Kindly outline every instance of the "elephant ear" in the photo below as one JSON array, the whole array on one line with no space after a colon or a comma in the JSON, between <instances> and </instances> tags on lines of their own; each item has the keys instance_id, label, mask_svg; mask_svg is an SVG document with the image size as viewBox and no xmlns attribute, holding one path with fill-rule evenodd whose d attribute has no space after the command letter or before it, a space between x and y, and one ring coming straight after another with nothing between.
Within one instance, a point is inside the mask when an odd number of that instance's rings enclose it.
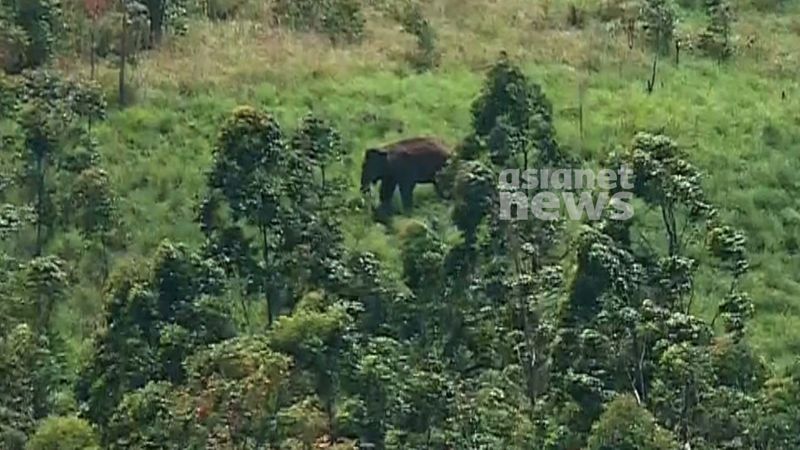
<instances>
[{"instance_id":1,"label":"elephant ear","mask_svg":"<svg viewBox=\"0 0 800 450\"><path fill-rule=\"evenodd\" d=\"M378 148L370 148L366 150L364 159L362 163L366 166L377 168L378 167L382 167L388 155L388 151Z\"/></svg>"},{"instance_id":2,"label":"elephant ear","mask_svg":"<svg viewBox=\"0 0 800 450\"><path fill-rule=\"evenodd\" d=\"M386 155L386 151L379 148L368 148L366 151L365 155L365 159L370 159L380 157L385 157Z\"/></svg>"}]
</instances>

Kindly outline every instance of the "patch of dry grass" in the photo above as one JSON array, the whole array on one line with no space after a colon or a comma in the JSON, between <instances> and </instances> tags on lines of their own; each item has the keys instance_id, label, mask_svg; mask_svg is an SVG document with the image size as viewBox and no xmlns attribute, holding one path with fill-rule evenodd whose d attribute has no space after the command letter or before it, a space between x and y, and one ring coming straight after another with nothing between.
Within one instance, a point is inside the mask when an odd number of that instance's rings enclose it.
<instances>
[{"instance_id":1,"label":"patch of dry grass","mask_svg":"<svg viewBox=\"0 0 800 450\"><path fill-rule=\"evenodd\" d=\"M175 89L188 92L200 89L234 89L244 83L267 80L279 84L305 78L338 77L378 70L404 72L409 70L405 56L414 51L415 41L385 12L372 7L367 13L366 39L358 45L334 46L325 37L307 33L294 33L274 27L267 13L224 22L194 21L187 36L168 38L158 50L142 54L138 65L131 70L131 84L145 92L148 88ZM579 68L595 68L603 61L643 61L643 53L637 50L631 51L623 44L621 35L604 30L602 24L591 22L581 29L566 26L566 10L561 3L544 9L542 3L523 0L495 1L475 0L442 0L428 4L424 9L439 37L438 45L442 53L442 69L466 67L480 71L493 63L501 50L522 61L563 64ZM72 72L88 72L86 62L68 58L60 61L60 66ZM115 68L99 67L98 78L109 88L116 83Z\"/></svg>"}]
</instances>

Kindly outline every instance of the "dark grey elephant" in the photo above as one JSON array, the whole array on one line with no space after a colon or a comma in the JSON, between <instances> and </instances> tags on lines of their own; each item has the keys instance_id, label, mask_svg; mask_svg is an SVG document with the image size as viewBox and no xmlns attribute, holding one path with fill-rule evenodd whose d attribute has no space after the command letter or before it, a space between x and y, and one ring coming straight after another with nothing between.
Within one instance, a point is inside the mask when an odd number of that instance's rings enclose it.
<instances>
[{"instance_id":1,"label":"dark grey elephant","mask_svg":"<svg viewBox=\"0 0 800 450\"><path fill-rule=\"evenodd\" d=\"M363 161L361 179L361 190L364 194L369 191L372 184L381 182L380 193L381 209L388 212L391 207L391 201L395 191L399 187L404 209L408 212L413 208L413 192L416 185L420 183L429 183L434 184L438 194L443 195L437 183L437 176L440 171L447 163L451 156L449 149L442 143L436 139L425 137L415 137L406 139L378 148L367 149Z\"/></svg>"}]
</instances>

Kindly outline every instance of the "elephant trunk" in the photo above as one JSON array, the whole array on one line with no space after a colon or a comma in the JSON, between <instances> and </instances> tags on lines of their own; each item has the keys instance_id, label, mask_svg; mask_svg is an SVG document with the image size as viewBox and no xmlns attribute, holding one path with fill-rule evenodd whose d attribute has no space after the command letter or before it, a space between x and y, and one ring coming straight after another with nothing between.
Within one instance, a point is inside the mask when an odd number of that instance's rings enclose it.
<instances>
[{"instance_id":1,"label":"elephant trunk","mask_svg":"<svg viewBox=\"0 0 800 450\"><path fill-rule=\"evenodd\" d=\"M362 194L368 193L371 189L371 187L375 180L371 177L369 175L367 170L363 170L361 178L361 185L360 190Z\"/></svg>"}]
</instances>

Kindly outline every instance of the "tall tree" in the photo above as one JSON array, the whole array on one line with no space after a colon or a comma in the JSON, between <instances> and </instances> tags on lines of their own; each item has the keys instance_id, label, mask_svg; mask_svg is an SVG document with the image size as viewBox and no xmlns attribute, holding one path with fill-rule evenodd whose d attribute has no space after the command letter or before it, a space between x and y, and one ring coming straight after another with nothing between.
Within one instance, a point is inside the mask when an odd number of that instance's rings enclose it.
<instances>
[{"instance_id":1,"label":"tall tree","mask_svg":"<svg viewBox=\"0 0 800 450\"><path fill-rule=\"evenodd\" d=\"M261 248L262 263L271 279L265 297L268 324L272 323L275 312L272 307L278 293L277 287L278 259L277 249L281 239L277 225L284 186L282 175L286 162L286 148L283 132L275 119L269 115L249 107L241 107L236 109L222 127L214 153L214 165L208 175L208 188L220 192L231 210L233 219L237 221L244 220L257 229Z\"/></svg>"}]
</instances>

